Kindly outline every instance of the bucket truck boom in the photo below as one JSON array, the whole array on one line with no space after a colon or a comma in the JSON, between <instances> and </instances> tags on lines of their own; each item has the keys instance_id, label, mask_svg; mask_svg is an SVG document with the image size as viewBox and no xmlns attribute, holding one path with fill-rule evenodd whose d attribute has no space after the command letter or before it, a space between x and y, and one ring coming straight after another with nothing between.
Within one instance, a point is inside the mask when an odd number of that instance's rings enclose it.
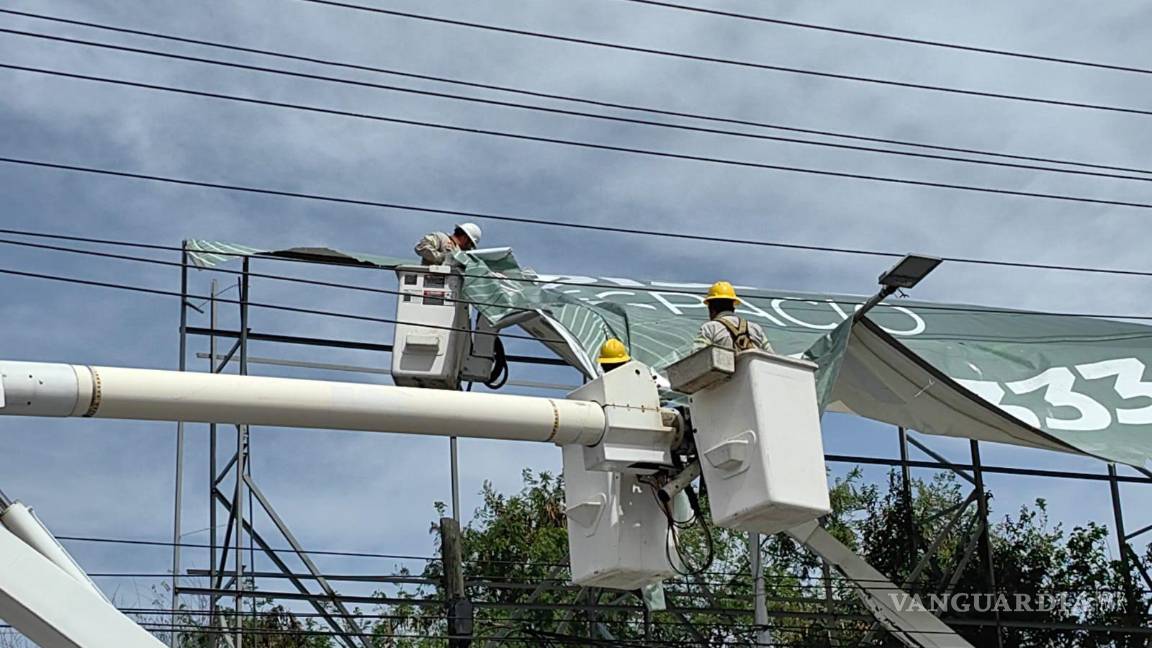
<instances>
[{"instance_id":1,"label":"bucket truck boom","mask_svg":"<svg viewBox=\"0 0 1152 648\"><path fill-rule=\"evenodd\" d=\"M370 431L544 442L562 446L572 581L580 585L633 590L676 575L671 557L676 534L668 502L670 489L683 489L699 474L707 485L713 519L717 526L766 533L789 531L849 575L876 576L869 568L845 557L826 535L808 526L830 511L813 363L758 351L703 350L667 368L672 387L690 396L686 409L663 408L654 372L635 360L586 383L563 399L458 391L462 379L501 383L494 324L485 321L473 332L468 304L461 297L462 277L451 268L399 267L401 287L391 372L398 386L76 365L0 361L0 415L76 417L217 423ZM5 560L8 546L24 557L36 552L10 535L0 536L0 585L0 616L40 629L10 592L43 608L52 606L46 595L85 601L95 616L114 612L91 587L50 562L19 578L44 578L58 589L41 592L14 589L6 570L33 569ZM861 596L907 646L970 647L937 620L896 613L875 587L860 587ZM125 642L85 645L145 645Z\"/></svg>"},{"instance_id":2,"label":"bucket truck boom","mask_svg":"<svg viewBox=\"0 0 1152 648\"><path fill-rule=\"evenodd\" d=\"M95 647L140 648L162 648L164 644L121 612L108 600L61 546L28 507L19 502L7 503L0 500L0 617L38 645L48 648L91 648Z\"/></svg>"}]
</instances>

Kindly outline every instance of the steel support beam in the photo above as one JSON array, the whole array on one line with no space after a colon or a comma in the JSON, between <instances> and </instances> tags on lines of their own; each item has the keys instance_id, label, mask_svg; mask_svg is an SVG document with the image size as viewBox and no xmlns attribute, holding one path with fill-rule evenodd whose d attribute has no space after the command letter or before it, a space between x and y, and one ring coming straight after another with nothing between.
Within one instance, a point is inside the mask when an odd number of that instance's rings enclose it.
<instances>
[{"instance_id":1,"label":"steel support beam","mask_svg":"<svg viewBox=\"0 0 1152 648\"><path fill-rule=\"evenodd\" d=\"M177 624L180 605L179 588L178 580L181 572L181 534L185 434L184 423L180 421L176 423L175 450L175 461L172 556L171 597L171 620L174 626ZM188 264L187 242L182 242L181 259L180 265L181 271L180 290L181 294L179 318L178 371L186 371L187 343L187 324ZM180 633L174 629L170 632L170 645L174 648L179 648L181 641Z\"/></svg>"},{"instance_id":2,"label":"steel support beam","mask_svg":"<svg viewBox=\"0 0 1152 648\"><path fill-rule=\"evenodd\" d=\"M971 459L973 466L973 475L977 500L979 524L979 539L981 561L989 593L996 594L996 582L994 558L990 539L989 522L989 512L987 500L987 492L984 485L979 446L979 442L972 438L970 442ZM993 645L1002 648L1003 644L1003 638L1000 629L1000 614L998 608L994 612L996 624L993 628L995 632L995 641Z\"/></svg>"},{"instance_id":3,"label":"steel support beam","mask_svg":"<svg viewBox=\"0 0 1152 648\"><path fill-rule=\"evenodd\" d=\"M314 594L307 587L303 580L295 576L291 569L270 544L258 533L251 527L250 522L246 520L245 525L252 538L265 554L282 573L286 575L289 581L298 590L298 595L268 595L272 598L291 598L308 601L316 611L328 624L334 632L342 636L347 633L325 606L326 602L334 602L328 594ZM214 498L231 514L231 502L225 494L217 490ZM356 644L349 639L345 637L344 642L348 648L358 648ZM228 592L226 588L222 588L209 590L221 593ZM347 596L337 598L342 602L349 601ZM198 588L186 588L186 591L198 592ZM256 596L255 592L246 596Z\"/></svg>"}]
</instances>

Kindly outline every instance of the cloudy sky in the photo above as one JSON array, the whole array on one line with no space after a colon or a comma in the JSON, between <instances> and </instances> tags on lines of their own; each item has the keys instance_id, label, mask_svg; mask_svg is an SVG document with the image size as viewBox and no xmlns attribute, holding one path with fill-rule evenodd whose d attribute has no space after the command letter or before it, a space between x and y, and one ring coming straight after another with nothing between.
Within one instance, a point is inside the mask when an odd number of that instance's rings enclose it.
<instances>
[{"instance_id":1,"label":"cloudy sky","mask_svg":"<svg viewBox=\"0 0 1152 648\"><path fill-rule=\"evenodd\" d=\"M1150 269L1143 240L1147 210L879 183L545 144L225 101L0 69L0 156L361 199L679 233L1051 263ZM11 0L7 8L427 75L782 125L1145 169L1152 136L1144 115L973 97L670 58L372 14L296 0L87 0ZM1144 183L924 160L552 115L146 56L0 33L0 62L419 121L765 163L1136 202L1152 200ZM538 31L799 68L1150 110L1146 75L929 48L707 16L614 0L362 0L364 4ZM171 245L187 238L219 239L267 247L318 245L403 256L422 232L452 226L450 217L175 186L2 163L0 167L1 227ZM253 434L255 478L307 548L428 555L434 501L449 499L446 441L371 434L256 429ZM102 421L0 420L0 489L31 504L57 534L156 540L171 539L174 425ZM909 1L826 3L691 0L706 6L837 26L1128 65L1149 61L1152 7L1136 1L1089 3ZM485 222L486 243L513 246L524 263L546 272L696 281L724 277L745 285L818 292L867 293L883 260ZM177 366L178 303L171 298L2 276L3 358L165 368ZM1145 313L1146 279L945 265L914 293L921 299L1098 313ZM516 101L516 96L377 74L278 60L5 15L2 27L402 86ZM178 291L180 273L172 268L3 246L0 267ZM1106 485L1023 478L990 478L1000 516L1037 497L1047 497L1058 520L1111 522ZM463 509L471 512L484 479L512 491L523 468L557 470L556 448L473 441L462 443ZM253 299L388 318L394 306L386 297L257 280ZM385 325L257 310L251 323L256 330L387 343L392 335ZM169 550L68 543L90 572L158 573L170 568ZM207 523L206 430L189 427L185 542L204 542ZM825 437L829 452L894 453L893 429L832 416ZM388 358L372 354L253 345L253 355L383 367ZM988 447L985 462L1103 471L1100 463L1016 449ZM390 288L391 276L357 270L321 270L266 263L262 270ZM147 605L155 579L101 579L127 605ZM399 562L331 559L322 564L335 572L390 572ZM520 370L517 377L572 382L576 373ZM348 375L259 367L266 374L349 379ZM950 456L965 460L966 445L930 440ZM196 272L191 289L206 294L212 273ZM1133 511L1152 496L1129 487ZM530 100L534 104L587 110L557 101Z\"/></svg>"}]
</instances>

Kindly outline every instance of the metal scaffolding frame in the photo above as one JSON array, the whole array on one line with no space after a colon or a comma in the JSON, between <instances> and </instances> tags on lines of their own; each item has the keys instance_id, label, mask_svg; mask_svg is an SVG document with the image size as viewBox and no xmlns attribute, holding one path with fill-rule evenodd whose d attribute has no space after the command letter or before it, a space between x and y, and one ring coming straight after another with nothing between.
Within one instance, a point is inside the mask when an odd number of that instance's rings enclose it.
<instances>
[{"instance_id":1,"label":"metal scaffolding frame","mask_svg":"<svg viewBox=\"0 0 1152 648\"><path fill-rule=\"evenodd\" d=\"M186 424L176 426L171 612L174 620L181 609L181 595L199 595L208 597L211 644L215 648L221 640L232 648L244 648L243 605L247 600L256 614L256 578L286 580L295 591L259 591L259 597L307 602L342 646L369 646L368 636L346 605L388 600L340 595L331 583L344 578L323 574L302 547L251 474L251 429L235 425L235 443L220 466L221 439L218 425L207 425L209 446L209 559L207 568L188 569L187 575L208 578L208 588L184 585L181 548L184 494ZM1152 590L1152 574L1130 542L1137 537L1152 535L1152 523L1129 532L1122 500L1123 486L1152 485L1152 471L1134 468L1138 475L1122 475L1115 464L1107 464L1105 473L983 465L980 442L970 441L970 463L952 462L900 427L898 458L826 454L827 463L886 466L899 471L902 497L912 502L912 468L950 471L973 487L960 504L935 513L930 520L915 521L910 505L904 521L910 539L909 555L918 558L904 585L915 585L947 536L958 531L965 533L964 550L956 564L933 588L945 591L953 588L972 560L976 560L990 593L996 590L984 475L997 474L1109 482L1114 528L1125 575L1125 594L1133 614L1128 624L1099 630L1150 634L1148 610L1135 610L1139 590ZM207 340L207 352L194 352L195 358L208 360L206 370L219 373L229 369L248 375L251 363L366 373L388 373L378 368L257 358L249 354L250 342L389 353L392 345L351 340L262 332L250 327L250 266L260 256L244 257L236 285L240 299L227 302L238 308L239 328L218 327L218 284L213 278L209 297L204 304L193 304L189 287L190 253L181 252L181 307L179 321L179 370L189 371L190 338ZM754 595L747 612L763 645L770 645L774 621L800 614L767 609L763 578L755 578L767 537L749 536L749 561ZM596 610L631 610L643 615L644 628L650 628L651 618L642 605L621 605L627 597L619 597L607 606L580 589L570 609L587 611L591 620ZM1022 626L1020 622L997 619L992 622L968 619L945 619L949 624L980 627L983 646L1002 645L1002 628ZM856 618L836 610L827 563L822 570L824 589L822 618L827 621ZM916 545L915 525L947 517L942 531L923 548ZM558 358L509 355L509 362L555 366L568 366ZM299 255L275 261L356 267L361 265ZM458 516L458 468L453 451L451 461L454 516ZM520 610L531 608L539 593L564 586L541 581ZM258 551L279 571L258 572L254 561ZM669 611L693 629L690 611L671 607ZM958 528L973 503L978 510L969 529ZM272 527L258 530L254 524L257 511L262 511ZM267 534L278 534L292 551L277 550ZM207 327L189 323L189 310L208 318ZM284 558L294 555L306 571L294 571ZM522 386L559 388L563 385L523 382ZM912 449L924 453L928 460L911 459ZM220 605L228 597L234 602L232 613ZM439 601L404 601L418 605L440 605ZM172 646L180 645L178 630L171 633ZM1051 624L1037 624L1035 629L1061 629ZM225 353L219 353L220 342L230 342ZM873 623L873 634L885 632ZM225 519L223 535L216 533ZM469 586L484 586L470 580Z\"/></svg>"}]
</instances>

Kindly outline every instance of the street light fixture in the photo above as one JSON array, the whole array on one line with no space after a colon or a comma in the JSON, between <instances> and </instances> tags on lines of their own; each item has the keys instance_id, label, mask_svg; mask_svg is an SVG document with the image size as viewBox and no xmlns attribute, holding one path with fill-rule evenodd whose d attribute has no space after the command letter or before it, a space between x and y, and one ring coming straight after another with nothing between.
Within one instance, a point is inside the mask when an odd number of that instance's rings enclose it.
<instances>
[{"instance_id":1,"label":"street light fixture","mask_svg":"<svg viewBox=\"0 0 1152 648\"><path fill-rule=\"evenodd\" d=\"M911 288L915 286L942 262L940 258L909 254L904 257L890 269L880 275L878 282L882 287L880 291L861 306L853 316L854 321L860 319L869 311L899 289Z\"/></svg>"}]
</instances>

